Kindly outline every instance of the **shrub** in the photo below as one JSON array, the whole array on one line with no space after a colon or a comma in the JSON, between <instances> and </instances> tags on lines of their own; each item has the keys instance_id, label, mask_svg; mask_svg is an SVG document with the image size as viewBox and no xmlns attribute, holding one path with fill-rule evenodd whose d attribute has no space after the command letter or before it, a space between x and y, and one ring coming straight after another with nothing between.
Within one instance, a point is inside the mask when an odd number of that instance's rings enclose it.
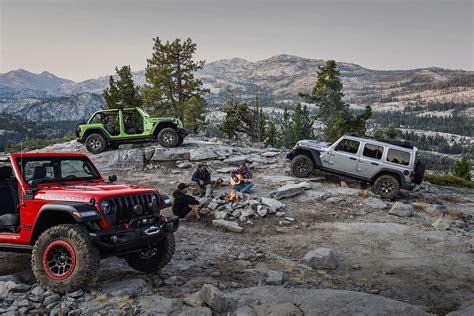
<instances>
[{"instance_id":1,"label":"shrub","mask_svg":"<svg viewBox=\"0 0 474 316\"><path fill-rule=\"evenodd\" d=\"M449 186L463 187L465 188L474 189L474 181L467 180L457 176L453 175L441 175L427 174L424 176L424 180L429 182L433 184Z\"/></svg>"}]
</instances>

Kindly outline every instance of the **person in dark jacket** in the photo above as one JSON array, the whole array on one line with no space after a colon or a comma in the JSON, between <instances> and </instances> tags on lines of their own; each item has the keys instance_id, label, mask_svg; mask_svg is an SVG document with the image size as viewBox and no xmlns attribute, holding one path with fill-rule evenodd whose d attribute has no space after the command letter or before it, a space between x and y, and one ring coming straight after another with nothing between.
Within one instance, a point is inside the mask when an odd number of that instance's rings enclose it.
<instances>
[{"instance_id":1,"label":"person in dark jacket","mask_svg":"<svg viewBox=\"0 0 474 316\"><path fill-rule=\"evenodd\" d=\"M200 219L200 215L198 211L199 202L193 196L186 194L188 186L184 183L180 183L177 190L173 193L174 201L172 209L174 215L179 216L177 217L183 218L192 211L196 219Z\"/></svg>"},{"instance_id":2,"label":"person in dark jacket","mask_svg":"<svg viewBox=\"0 0 474 316\"><path fill-rule=\"evenodd\" d=\"M208 197L212 197L212 186L211 177L206 165L202 164L199 164L197 170L193 173L192 178L191 180L194 182L195 186L199 191L200 198L201 197L205 196Z\"/></svg>"}]
</instances>

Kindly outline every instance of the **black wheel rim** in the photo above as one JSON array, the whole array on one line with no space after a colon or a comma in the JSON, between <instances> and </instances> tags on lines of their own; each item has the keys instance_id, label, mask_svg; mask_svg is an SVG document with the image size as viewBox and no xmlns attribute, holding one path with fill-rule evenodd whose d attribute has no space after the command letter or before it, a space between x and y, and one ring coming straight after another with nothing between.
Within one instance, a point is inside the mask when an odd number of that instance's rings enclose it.
<instances>
[{"instance_id":1,"label":"black wheel rim","mask_svg":"<svg viewBox=\"0 0 474 316\"><path fill-rule=\"evenodd\" d=\"M309 168L307 161L303 161L298 161L296 165L296 171L300 174L304 174L308 172Z\"/></svg>"},{"instance_id":2,"label":"black wheel rim","mask_svg":"<svg viewBox=\"0 0 474 316\"><path fill-rule=\"evenodd\" d=\"M382 181L381 181L378 188L381 193L386 194L391 194L394 190L393 182L390 180L384 180Z\"/></svg>"}]
</instances>

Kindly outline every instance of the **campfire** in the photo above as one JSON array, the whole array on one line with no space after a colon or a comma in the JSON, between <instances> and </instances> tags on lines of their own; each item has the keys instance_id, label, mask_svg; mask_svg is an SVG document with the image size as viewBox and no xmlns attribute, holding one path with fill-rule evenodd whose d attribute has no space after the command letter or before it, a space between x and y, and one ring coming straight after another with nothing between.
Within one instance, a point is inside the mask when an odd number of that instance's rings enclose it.
<instances>
[{"instance_id":1,"label":"campfire","mask_svg":"<svg viewBox=\"0 0 474 316\"><path fill-rule=\"evenodd\" d=\"M242 200L242 198L240 194L236 190L232 190L223 194L223 199L229 202L237 202L241 200Z\"/></svg>"}]
</instances>

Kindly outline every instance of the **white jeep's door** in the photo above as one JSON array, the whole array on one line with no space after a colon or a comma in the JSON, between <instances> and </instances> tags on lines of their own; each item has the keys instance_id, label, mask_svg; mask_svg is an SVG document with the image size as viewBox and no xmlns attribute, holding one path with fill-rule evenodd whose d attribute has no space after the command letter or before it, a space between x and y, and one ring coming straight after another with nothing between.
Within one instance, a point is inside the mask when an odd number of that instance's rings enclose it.
<instances>
[{"instance_id":1,"label":"white jeep's door","mask_svg":"<svg viewBox=\"0 0 474 316\"><path fill-rule=\"evenodd\" d=\"M365 178L370 179L378 173L382 167L381 159L382 159L384 148L383 146L378 145L368 142L363 145L362 151L359 157L359 163L357 167L357 172L359 176Z\"/></svg>"},{"instance_id":2,"label":"white jeep's door","mask_svg":"<svg viewBox=\"0 0 474 316\"><path fill-rule=\"evenodd\" d=\"M332 169L336 171L348 174L357 174L356 170L358 162L358 155L360 144L360 142L353 140L344 138L338 142L328 155L330 155L328 168Z\"/></svg>"}]
</instances>

